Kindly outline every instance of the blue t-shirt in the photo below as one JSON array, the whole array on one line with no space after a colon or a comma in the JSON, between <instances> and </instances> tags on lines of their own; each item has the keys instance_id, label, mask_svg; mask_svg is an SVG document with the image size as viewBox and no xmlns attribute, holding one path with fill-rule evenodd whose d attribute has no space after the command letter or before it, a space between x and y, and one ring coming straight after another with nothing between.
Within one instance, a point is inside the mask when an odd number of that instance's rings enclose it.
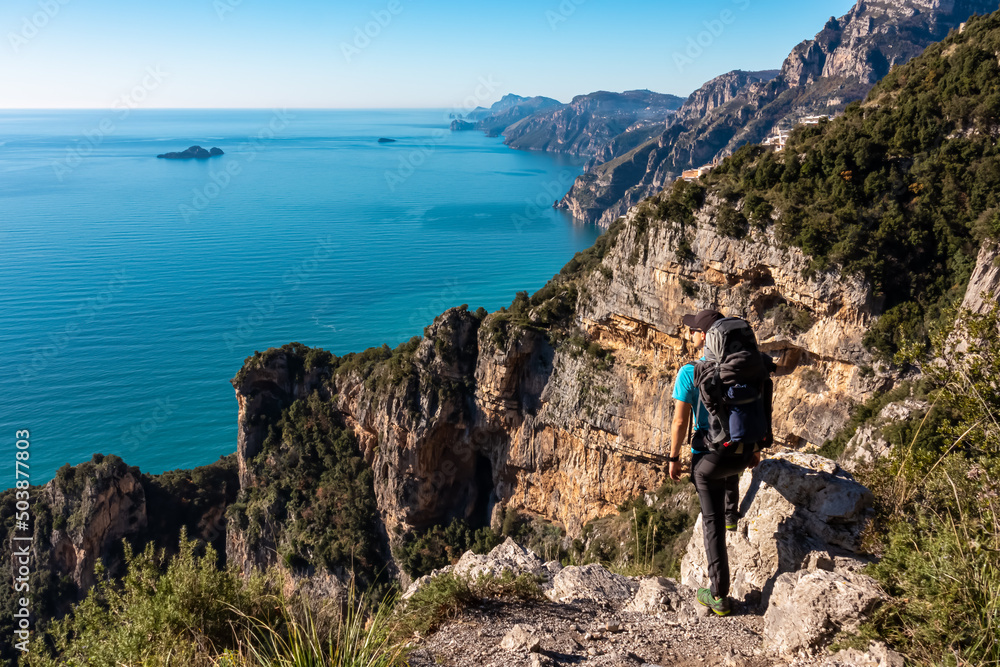
<instances>
[{"instance_id":1,"label":"blue t-shirt","mask_svg":"<svg viewBox=\"0 0 1000 667\"><path fill-rule=\"evenodd\" d=\"M709 427L709 416L707 410L700 400L699 393L694 384L694 364L685 364L680 370L674 385L673 394L673 399L682 401L692 406L697 420L694 429L707 431ZM698 451L692 448L693 453Z\"/></svg>"}]
</instances>

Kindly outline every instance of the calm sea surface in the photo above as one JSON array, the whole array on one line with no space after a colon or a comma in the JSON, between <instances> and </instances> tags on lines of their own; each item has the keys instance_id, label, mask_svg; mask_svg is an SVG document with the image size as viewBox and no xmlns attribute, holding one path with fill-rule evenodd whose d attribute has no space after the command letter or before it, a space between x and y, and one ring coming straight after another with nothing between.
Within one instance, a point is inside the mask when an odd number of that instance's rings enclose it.
<instances>
[{"instance_id":1,"label":"calm sea surface","mask_svg":"<svg viewBox=\"0 0 1000 667\"><path fill-rule=\"evenodd\" d=\"M509 304L517 290L537 290L578 251L592 245L600 231L550 208L582 170L581 163L549 155L514 151L478 132L449 133L447 113L433 110L400 111L138 110L134 111L0 111L0 379L0 459L6 460L0 488L12 487L16 429L31 430L31 483L45 483L62 464L88 461L92 453L116 454L148 473L202 465L235 451L237 406L230 380L252 352L295 341L341 354L384 343L393 347L419 333L441 310L463 303L492 310ZM202 161L155 159L157 153L182 150L193 144L224 149L226 155Z\"/></svg>"}]
</instances>

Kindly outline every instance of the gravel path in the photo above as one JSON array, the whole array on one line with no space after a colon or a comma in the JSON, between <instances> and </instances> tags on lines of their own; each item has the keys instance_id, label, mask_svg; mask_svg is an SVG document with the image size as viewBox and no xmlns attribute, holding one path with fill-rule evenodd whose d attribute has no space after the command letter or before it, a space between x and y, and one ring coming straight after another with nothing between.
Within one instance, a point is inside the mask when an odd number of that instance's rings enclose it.
<instances>
[{"instance_id":1,"label":"gravel path","mask_svg":"<svg viewBox=\"0 0 1000 667\"><path fill-rule=\"evenodd\" d=\"M545 601L528 603L491 600L469 609L420 642L409 658L413 667L447 666L503 667L557 665L624 667L660 666L699 667L710 665L729 667L768 667L776 661L762 655L760 647L763 620L757 609L736 605L730 616L718 617L696 603L685 603L679 612L665 611L655 615L618 611L610 606L588 602L563 604ZM519 623L526 626L516 647L509 649L500 646L504 639Z\"/></svg>"}]
</instances>

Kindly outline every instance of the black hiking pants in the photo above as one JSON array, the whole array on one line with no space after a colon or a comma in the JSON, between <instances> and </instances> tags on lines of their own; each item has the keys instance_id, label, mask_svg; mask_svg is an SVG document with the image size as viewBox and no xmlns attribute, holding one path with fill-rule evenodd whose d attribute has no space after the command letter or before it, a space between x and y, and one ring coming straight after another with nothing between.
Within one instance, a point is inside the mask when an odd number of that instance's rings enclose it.
<instances>
[{"instance_id":1,"label":"black hiking pants","mask_svg":"<svg viewBox=\"0 0 1000 667\"><path fill-rule=\"evenodd\" d=\"M692 478L698 494L703 518L704 540L712 594L717 597L725 597L729 593L730 575L726 542L726 517L738 517L739 501L739 475L749 466L753 453L742 455L723 455L715 453L697 453L692 456Z\"/></svg>"}]
</instances>

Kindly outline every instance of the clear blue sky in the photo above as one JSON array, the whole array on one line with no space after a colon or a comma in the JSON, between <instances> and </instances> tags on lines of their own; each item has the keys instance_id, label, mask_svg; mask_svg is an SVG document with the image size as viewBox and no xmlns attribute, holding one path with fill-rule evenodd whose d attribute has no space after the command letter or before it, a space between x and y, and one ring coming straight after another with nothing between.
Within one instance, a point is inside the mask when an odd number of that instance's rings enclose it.
<instances>
[{"instance_id":1,"label":"clear blue sky","mask_svg":"<svg viewBox=\"0 0 1000 667\"><path fill-rule=\"evenodd\" d=\"M251 0L4 0L0 12L0 108L108 108L124 95L141 107L285 107L290 108L463 107L473 100L488 105L504 94L547 95L565 102L575 95L602 89L617 91L642 88L685 96L709 79L728 70L778 68L793 45L816 34L831 15L842 16L855 0L713 0L641 2L590 0L483 0L467 3L420 0L299 1Z\"/></svg>"}]
</instances>

